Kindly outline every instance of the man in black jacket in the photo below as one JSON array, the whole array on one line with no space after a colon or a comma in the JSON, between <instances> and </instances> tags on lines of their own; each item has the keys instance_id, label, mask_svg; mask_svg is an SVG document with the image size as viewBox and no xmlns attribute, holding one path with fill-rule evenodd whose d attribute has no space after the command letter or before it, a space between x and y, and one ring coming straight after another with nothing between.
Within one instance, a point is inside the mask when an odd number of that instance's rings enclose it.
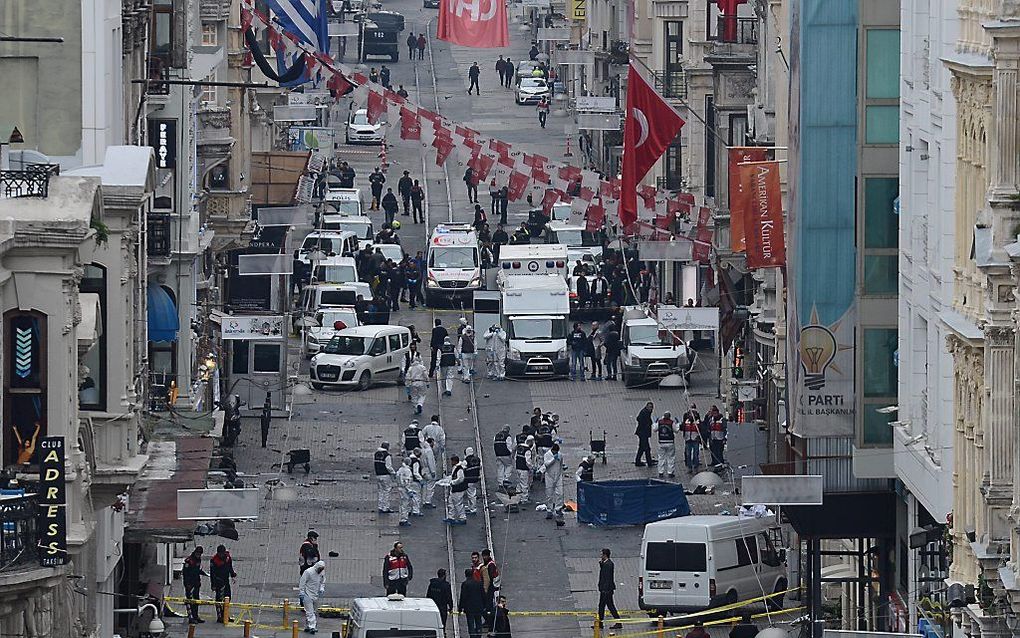
<instances>
[{"instance_id":1,"label":"man in black jacket","mask_svg":"<svg viewBox=\"0 0 1020 638\"><path fill-rule=\"evenodd\" d=\"M398 200L392 191L392 188L388 188L386 194L383 198L381 203L383 208L385 222L392 225L399 208Z\"/></svg>"},{"instance_id":2,"label":"man in black jacket","mask_svg":"<svg viewBox=\"0 0 1020 638\"><path fill-rule=\"evenodd\" d=\"M445 633L448 614L453 611L453 607L452 588L446 577L447 573L445 569L438 569L436 577L430 579L426 593L426 597L434 601L439 609Z\"/></svg>"},{"instance_id":3,"label":"man in black jacket","mask_svg":"<svg viewBox=\"0 0 1020 638\"><path fill-rule=\"evenodd\" d=\"M410 204L411 192L414 183L412 179L409 175L409 171L403 171L403 175L398 181L398 191L402 199L403 211L403 216L409 216L410 212Z\"/></svg>"},{"instance_id":4,"label":"man in black jacket","mask_svg":"<svg viewBox=\"0 0 1020 638\"><path fill-rule=\"evenodd\" d=\"M499 596L494 619L492 636L495 638L511 638L511 628L509 618L509 611L506 605L507 599L503 596Z\"/></svg>"},{"instance_id":5,"label":"man in black jacket","mask_svg":"<svg viewBox=\"0 0 1020 638\"><path fill-rule=\"evenodd\" d=\"M599 563L599 571L598 588L599 592L598 611L598 616L600 624L604 621L605 611L607 607L615 620L621 618L614 603L615 579L615 566L611 558L611 551L608 547L601 550L601 555ZM621 627L620 623L616 623L614 627Z\"/></svg>"},{"instance_id":6,"label":"man in black jacket","mask_svg":"<svg viewBox=\"0 0 1020 638\"><path fill-rule=\"evenodd\" d=\"M437 364L439 351L442 347L449 334L447 330L442 324L441 319L436 319L434 327L432 330L430 341L431 355L429 374L430 378L434 377Z\"/></svg>"},{"instance_id":7,"label":"man in black jacket","mask_svg":"<svg viewBox=\"0 0 1020 638\"><path fill-rule=\"evenodd\" d=\"M231 555L225 546L221 544L217 548L216 554L210 559L210 581L217 602L231 598L231 579L237 576L233 568ZM223 623L223 608L219 603L216 607L218 623Z\"/></svg>"},{"instance_id":8,"label":"man in black jacket","mask_svg":"<svg viewBox=\"0 0 1020 638\"><path fill-rule=\"evenodd\" d=\"M201 567L203 546L198 546L193 551L184 561L182 569L182 577L186 599L196 601L200 598L201 576L209 576ZM190 624L204 623L205 621L200 618L198 612L198 603L187 603Z\"/></svg>"},{"instance_id":9,"label":"man in black jacket","mask_svg":"<svg viewBox=\"0 0 1020 638\"><path fill-rule=\"evenodd\" d=\"M652 418L653 404L650 400L636 417L637 425L635 434L639 439L639 444L635 460L635 465L641 467L647 465L655 465L656 461L651 458L650 439L652 432ZM644 455L646 462L642 462L642 455Z\"/></svg>"},{"instance_id":10,"label":"man in black jacket","mask_svg":"<svg viewBox=\"0 0 1020 638\"><path fill-rule=\"evenodd\" d=\"M481 638L483 631L483 616L485 608L485 596L481 580L474 580L472 569L468 568L464 571L465 579L461 584L460 594L458 604L458 610L466 616L469 638Z\"/></svg>"},{"instance_id":11,"label":"man in black jacket","mask_svg":"<svg viewBox=\"0 0 1020 638\"><path fill-rule=\"evenodd\" d=\"M751 612L742 610L740 622L733 627L729 633L729 638L754 638L759 631L758 627L753 623Z\"/></svg>"}]
</instances>

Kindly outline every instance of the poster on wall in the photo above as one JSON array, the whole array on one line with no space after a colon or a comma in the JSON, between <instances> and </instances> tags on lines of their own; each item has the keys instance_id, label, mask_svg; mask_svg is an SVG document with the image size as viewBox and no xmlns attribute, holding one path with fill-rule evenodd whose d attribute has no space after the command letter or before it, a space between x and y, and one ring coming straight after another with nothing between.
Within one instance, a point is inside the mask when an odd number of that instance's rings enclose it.
<instances>
[{"instance_id":1,"label":"poster on wall","mask_svg":"<svg viewBox=\"0 0 1020 638\"><path fill-rule=\"evenodd\" d=\"M222 318L221 325L221 334L223 339L228 340L248 339L263 340L281 340L285 338L283 316L261 315L257 316L227 316Z\"/></svg>"}]
</instances>

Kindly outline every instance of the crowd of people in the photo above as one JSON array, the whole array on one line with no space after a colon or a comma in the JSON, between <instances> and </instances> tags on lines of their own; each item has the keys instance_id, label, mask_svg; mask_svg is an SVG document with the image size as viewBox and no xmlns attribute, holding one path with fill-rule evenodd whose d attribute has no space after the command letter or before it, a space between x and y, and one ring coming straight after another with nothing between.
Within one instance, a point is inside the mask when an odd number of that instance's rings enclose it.
<instances>
[{"instance_id":1,"label":"crowd of people","mask_svg":"<svg viewBox=\"0 0 1020 638\"><path fill-rule=\"evenodd\" d=\"M680 436L684 446L683 453L684 464L689 474L696 474L701 468L701 450L708 450L710 457L708 467L717 468L726 465L725 448L728 437L728 421L716 405L712 406L703 418L693 402L678 422L670 411L665 411L656 419L654 415L654 403L650 400L639 412L636 418L637 426L634 435L638 437L638 447L634 463L638 467L657 467L659 477L675 478L676 458L676 437ZM651 440L655 435L658 445L658 459L652 459Z\"/></svg>"}]
</instances>

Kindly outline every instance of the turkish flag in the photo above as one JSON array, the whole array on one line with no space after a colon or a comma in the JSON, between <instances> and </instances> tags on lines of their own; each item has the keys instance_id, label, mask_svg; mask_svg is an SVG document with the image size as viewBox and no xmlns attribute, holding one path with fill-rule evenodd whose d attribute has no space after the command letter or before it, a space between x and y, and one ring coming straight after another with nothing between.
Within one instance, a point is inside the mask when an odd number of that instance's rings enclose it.
<instances>
[{"instance_id":1,"label":"turkish flag","mask_svg":"<svg viewBox=\"0 0 1020 638\"><path fill-rule=\"evenodd\" d=\"M644 79L632 63L629 68L626 102L627 113L624 128L624 142L621 193L619 213L621 223L625 228L637 219L637 185L657 161L676 136L685 122L679 115Z\"/></svg>"},{"instance_id":2,"label":"turkish flag","mask_svg":"<svg viewBox=\"0 0 1020 638\"><path fill-rule=\"evenodd\" d=\"M439 18L437 30L437 38L461 46L477 48L499 48L509 46L509 37L506 0L440 0Z\"/></svg>"}]
</instances>

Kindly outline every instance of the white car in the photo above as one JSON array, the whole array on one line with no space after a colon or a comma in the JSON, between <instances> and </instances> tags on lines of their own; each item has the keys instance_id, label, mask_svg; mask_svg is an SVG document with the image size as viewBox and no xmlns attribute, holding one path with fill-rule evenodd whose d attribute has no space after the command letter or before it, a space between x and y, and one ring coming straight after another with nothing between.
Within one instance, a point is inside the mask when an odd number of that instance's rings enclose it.
<instances>
[{"instance_id":1,"label":"white car","mask_svg":"<svg viewBox=\"0 0 1020 638\"><path fill-rule=\"evenodd\" d=\"M320 352L323 347L339 332L347 328L356 327L360 324L354 307L325 308L316 313L313 322L309 322L309 326L306 330L304 339L306 356L310 357Z\"/></svg>"},{"instance_id":2,"label":"white car","mask_svg":"<svg viewBox=\"0 0 1020 638\"><path fill-rule=\"evenodd\" d=\"M520 105L538 103L542 97L549 98L549 87L547 82L544 78L525 77L520 80L516 90L516 103Z\"/></svg>"},{"instance_id":3,"label":"white car","mask_svg":"<svg viewBox=\"0 0 1020 638\"><path fill-rule=\"evenodd\" d=\"M370 247L373 253L374 253L376 249L379 249L385 258L393 260L397 265L403 260L404 254L403 250L400 244L390 244L380 243L378 244L369 242L363 245Z\"/></svg>"},{"instance_id":4,"label":"white car","mask_svg":"<svg viewBox=\"0 0 1020 638\"><path fill-rule=\"evenodd\" d=\"M358 109L351 112L347 121L346 136L346 140L347 144L382 144L384 139L384 132L383 127L380 123L372 124L369 120L367 114L367 109Z\"/></svg>"},{"instance_id":5,"label":"white car","mask_svg":"<svg viewBox=\"0 0 1020 638\"><path fill-rule=\"evenodd\" d=\"M410 330L402 326L378 325L368 325L340 330L310 362L310 380L313 388L321 389L328 385L366 390L378 381L397 381L410 345Z\"/></svg>"},{"instance_id":6,"label":"white car","mask_svg":"<svg viewBox=\"0 0 1020 638\"><path fill-rule=\"evenodd\" d=\"M359 240L367 240L369 243L374 238L375 234L372 220L367 216L360 215L356 216L350 216L342 214L327 214L322 216L322 228L325 230L335 230L355 232Z\"/></svg>"}]
</instances>

